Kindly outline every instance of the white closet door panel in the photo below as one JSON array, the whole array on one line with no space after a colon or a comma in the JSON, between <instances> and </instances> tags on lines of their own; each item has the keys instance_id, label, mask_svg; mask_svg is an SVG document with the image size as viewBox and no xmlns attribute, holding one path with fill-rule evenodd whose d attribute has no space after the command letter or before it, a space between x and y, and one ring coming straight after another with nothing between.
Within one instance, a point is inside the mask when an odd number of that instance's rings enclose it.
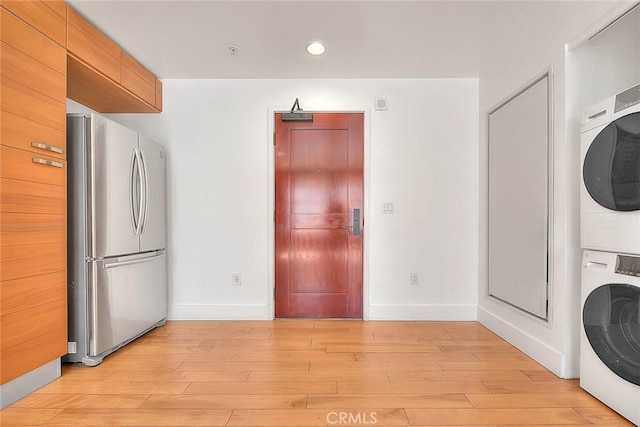
<instances>
[{"instance_id":1,"label":"white closet door panel","mask_svg":"<svg viewBox=\"0 0 640 427\"><path fill-rule=\"evenodd\" d=\"M549 78L546 74L543 78L489 114L489 163L488 167L489 191L488 258L488 294L542 318L547 318L549 193Z\"/></svg>"}]
</instances>

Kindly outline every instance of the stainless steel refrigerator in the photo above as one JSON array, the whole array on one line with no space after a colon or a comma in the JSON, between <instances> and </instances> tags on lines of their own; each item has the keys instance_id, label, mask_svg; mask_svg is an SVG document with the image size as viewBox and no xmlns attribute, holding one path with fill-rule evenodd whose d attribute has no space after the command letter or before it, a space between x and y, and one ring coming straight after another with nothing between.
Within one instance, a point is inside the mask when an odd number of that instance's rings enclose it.
<instances>
[{"instance_id":1,"label":"stainless steel refrigerator","mask_svg":"<svg viewBox=\"0 0 640 427\"><path fill-rule=\"evenodd\" d=\"M67 119L68 189L68 268L69 334L68 353L63 360L69 362L81 362L91 367L101 363L104 357L150 330L165 323L167 312L166 249L165 158L163 147L135 131L96 114L84 115L69 114Z\"/></svg>"}]
</instances>

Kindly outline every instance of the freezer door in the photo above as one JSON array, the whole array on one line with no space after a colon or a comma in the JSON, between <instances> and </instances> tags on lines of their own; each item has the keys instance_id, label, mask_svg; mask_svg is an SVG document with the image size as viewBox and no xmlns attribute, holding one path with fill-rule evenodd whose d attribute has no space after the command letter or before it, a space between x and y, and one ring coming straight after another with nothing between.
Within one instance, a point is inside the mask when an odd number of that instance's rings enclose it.
<instances>
[{"instance_id":1,"label":"freezer door","mask_svg":"<svg viewBox=\"0 0 640 427\"><path fill-rule=\"evenodd\" d=\"M159 144L140 134L139 139L139 148L142 160L145 185L144 198L144 212L140 240L140 252L151 250L162 249L166 247L166 223L165 156L164 148Z\"/></svg>"},{"instance_id":2,"label":"freezer door","mask_svg":"<svg viewBox=\"0 0 640 427\"><path fill-rule=\"evenodd\" d=\"M138 137L136 132L103 117L93 114L91 118L91 137L88 142L89 146L89 192L88 201L90 214L88 239L89 257L98 258L135 253L139 252L139 238L136 233L137 221L140 216L138 209L142 199L140 190L142 183L136 153L137 153Z\"/></svg>"},{"instance_id":3,"label":"freezer door","mask_svg":"<svg viewBox=\"0 0 640 427\"><path fill-rule=\"evenodd\" d=\"M166 259L163 251L131 256L106 259L89 263L90 276L89 291L89 357L97 356L137 336L166 317L167 313Z\"/></svg>"}]
</instances>

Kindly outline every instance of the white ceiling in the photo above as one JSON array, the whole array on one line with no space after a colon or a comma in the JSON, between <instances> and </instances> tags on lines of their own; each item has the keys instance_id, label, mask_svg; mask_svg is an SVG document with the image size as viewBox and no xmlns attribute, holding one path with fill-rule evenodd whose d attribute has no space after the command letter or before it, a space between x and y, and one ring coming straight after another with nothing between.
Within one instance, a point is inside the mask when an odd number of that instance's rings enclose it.
<instances>
[{"instance_id":1,"label":"white ceiling","mask_svg":"<svg viewBox=\"0 0 640 427\"><path fill-rule=\"evenodd\" d=\"M571 25L571 15L588 5L601 2L567 1L398 1L326 1L169 1L67 0L71 5L107 34L160 78L379 78L476 77L497 58L515 48L525 48L529 37L544 37L546 18L558 25ZM313 57L306 53L305 46L311 40L322 40L327 46L326 55ZM238 47L237 55L231 55L230 46Z\"/></svg>"}]
</instances>

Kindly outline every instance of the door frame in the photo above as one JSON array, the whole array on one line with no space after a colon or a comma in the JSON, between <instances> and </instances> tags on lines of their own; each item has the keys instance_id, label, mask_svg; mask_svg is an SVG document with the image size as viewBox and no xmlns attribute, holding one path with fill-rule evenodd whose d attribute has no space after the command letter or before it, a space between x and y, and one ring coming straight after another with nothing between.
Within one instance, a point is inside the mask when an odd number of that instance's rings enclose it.
<instances>
[{"instance_id":1,"label":"door frame","mask_svg":"<svg viewBox=\"0 0 640 427\"><path fill-rule=\"evenodd\" d=\"M267 268L268 274L267 291L267 319L275 319L275 184L275 147L274 143L275 133L275 113L290 112L290 107L280 106L268 108L267 156L268 170L267 188L268 202L267 228L268 232L268 246L267 250L268 262ZM369 106L347 106L333 109L320 107L314 108L313 104L306 108L307 112L322 113L359 113L364 115L363 126L364 149L363 184L363 192L364 226L367 231L372 225L370 211L370 121L371 115ZM369 250L370 232L366 231L363 236L363 281L362 285L363 311L363 320L369 320Z\"/></svg>"}]
</instances>

